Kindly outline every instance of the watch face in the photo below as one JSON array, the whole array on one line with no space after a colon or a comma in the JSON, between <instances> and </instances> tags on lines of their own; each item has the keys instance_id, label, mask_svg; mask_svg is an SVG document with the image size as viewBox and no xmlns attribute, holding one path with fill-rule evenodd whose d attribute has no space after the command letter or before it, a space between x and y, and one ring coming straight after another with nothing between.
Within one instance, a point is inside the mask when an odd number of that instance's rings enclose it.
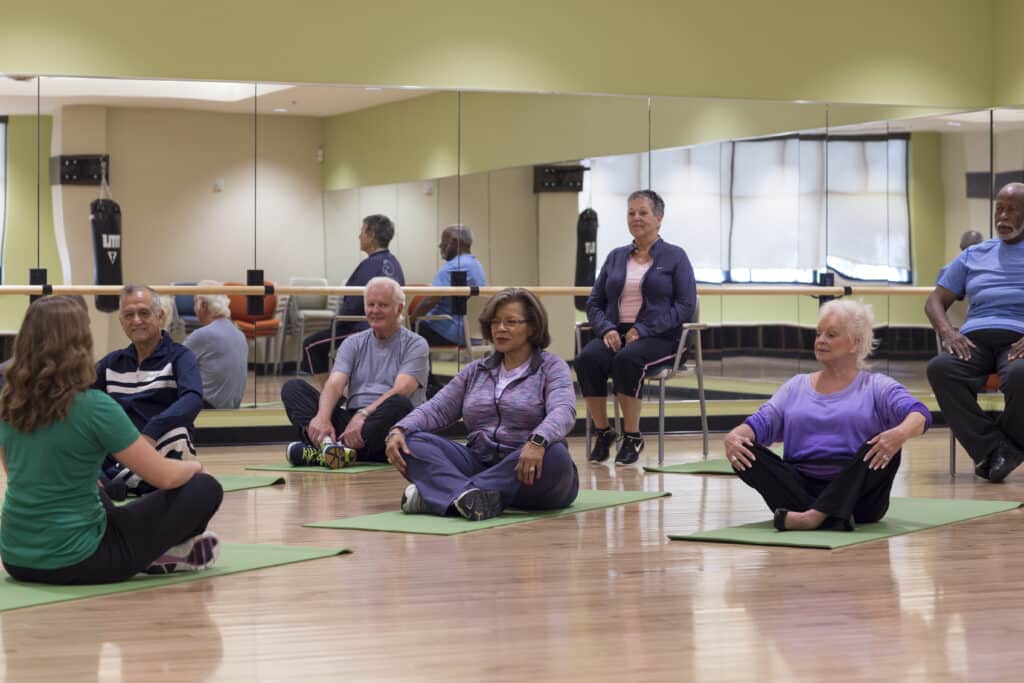
<instances>
[{"instance_id":1,"label":"watch face","mask_svg":"<svg viewBox=\"0 0 1024 683\"><path fill-rule=\"evenodd\" d=\"M530 436L530 442L536 445L545 446L546 440L542 436L535 434Z\"/></svg>"}]
</instances>

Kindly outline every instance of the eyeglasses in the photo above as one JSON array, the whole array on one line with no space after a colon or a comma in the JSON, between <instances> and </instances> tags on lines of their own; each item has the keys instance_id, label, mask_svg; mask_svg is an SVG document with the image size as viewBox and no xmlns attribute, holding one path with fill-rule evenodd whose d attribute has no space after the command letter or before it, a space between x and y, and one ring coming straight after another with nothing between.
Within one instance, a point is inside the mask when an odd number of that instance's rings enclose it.
<instances>
[{"instance_id":1,"label":"eyeglasses","mask_svg":"<svg viewBox=\"0 0 1024 683\"><path fill-rule=\"evenodd\" d=\"M527 323L527 320L519 319L493 319L489 321L490 328L499 328L503 327L507 329L511 329Z\"/></svg>"},{"instance_id":2,"label":"eyeglasses","mask_svg":"<svg viewBox=\"0 0 1024 683\"><path fill-rule=\"evenodd\" d=\"M147 308L143 308L136 311L122 311L119 317L123 320L130 320L137 317L139 319L143 321L150 319L153 315L153 311Z\"/></svg>"}]
</instances>

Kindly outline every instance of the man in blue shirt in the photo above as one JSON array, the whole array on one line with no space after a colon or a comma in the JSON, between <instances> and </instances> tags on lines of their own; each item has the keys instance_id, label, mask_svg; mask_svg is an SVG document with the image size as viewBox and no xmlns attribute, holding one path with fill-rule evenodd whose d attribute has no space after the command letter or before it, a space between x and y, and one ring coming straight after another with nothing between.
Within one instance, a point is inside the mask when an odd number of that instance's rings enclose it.
<instances>
[{"instance_id":1,"label":"man in blue shirt","mask_svg":"<svg viewBox=\"0 0 1024 683\"><path fill-rule=\"evenodd\" d=\"M998 192L994 208L996 238L969 247L942 270L935 289L928 298L924 309L941 341L940 353L928 364L928 378L943 414L953 433L974 461L976 475L993 482L1001 481L1024 460L1024 288L1024 183L1009 183ZM1005 400L1004 411L998 419L991 418L977 404L977 394L991 373L998 373ZM950 322L947 312L953 302L964 297L970 302L966 319L958 331Z\"/></svg>"},{"instance_id":2,"label":"man in blue shirt","mask_svg":"<svg viewBox=\"0 0 1024 683\"><path fill-rule=\"evenodd\" d=\"M410 322L414 330L426 339L431 346L465 346L464 315L452 315L451 297L426 297L410 313ZM486 278L481 264L471 253L473 237L471 230L466 225L449 225L442 233L439 247L444 263L432 281L432 286L450 286L452 271L467 271L467 286L486 286ZM451 319L421 321L417 329L416 319L425 315L448 315Z\"/></svg>"},{"instance_id":3,"label":"man in blue shirt","mask_svg":"<svg viewBox=\"0 0 1024 683\"><path fill-rule=\"evenodd\" d=\"M389 277L404 286L405 282L403 270L395 256L387 249L396 232L392 220L385 215L375 214L364 217L359 236L360 250L367 253L367 258L361 261L346 282L345 286L364 286L374 277ZM343 338L368 328L366 321L337 323L336 336L332 339L330 329L315 333L303 339L303 351L301 369L313 374L318 384L322 386L330 371L330 350L337 347ZM365 316L363 297L358 295L345 296L338 311L338 315L355 316Z\"/></svg>"}]
</instances>

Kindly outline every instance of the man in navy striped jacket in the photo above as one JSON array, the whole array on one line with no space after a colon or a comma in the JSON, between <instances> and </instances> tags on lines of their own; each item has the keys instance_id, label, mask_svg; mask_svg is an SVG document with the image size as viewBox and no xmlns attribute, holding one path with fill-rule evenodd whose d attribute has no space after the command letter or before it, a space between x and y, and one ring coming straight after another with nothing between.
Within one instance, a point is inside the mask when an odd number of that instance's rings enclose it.
<instances>
[{"instance_id":1,"label":"man in navy striped jacket","mask_svg":"<svg viewBox=\"0 0 1024 683\"><path fill-rule=\"evenodd\" d=\"M98 362L95 388L105 392L118 402L141 433L162 456L177 459L194 459L196 455L192 440L193 424L202 406L202 379L196 358L188 348L173 341L163 329L164 315L158 294L148 287L130 284L125 286L120 297L119 316L122 328L131 342L127 347L111 352ZM124 486L129 494L141 495L154 490L152 486L108 455L102 467L101 478L112 497L119 498Z\"/></svg>"}]
</instances>

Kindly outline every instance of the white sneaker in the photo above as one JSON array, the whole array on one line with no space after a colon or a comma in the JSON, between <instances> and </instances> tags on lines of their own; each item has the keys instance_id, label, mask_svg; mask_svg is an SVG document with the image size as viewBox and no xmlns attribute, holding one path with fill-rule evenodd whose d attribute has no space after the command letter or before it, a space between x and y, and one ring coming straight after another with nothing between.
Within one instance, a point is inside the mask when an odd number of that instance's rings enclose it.
<instances>
[{"instance_id":1,"label":"white sneaker","mask_svg":"<svg viewBox=\"0 0 1024 683\"><path fill-rule=\"evenodd\" d=\"M198 571L212 566L219 557L219 538L213 532L207 531L178 545L168 549L144 571L150 574L163 574L184 571Z\"/></svg>"},{"instance_id":2,"label":"white sneaker","mask_svg":"<svg viewBox=\"0 0 1024 683\"><path fill-rule=\"evenodd\" d=\"M426 504L420 495L418 489L415 484L409 484L404 491L401 501L401 510L406 514L425 514L428 512Z\"/></svg>"}]
</instances>

